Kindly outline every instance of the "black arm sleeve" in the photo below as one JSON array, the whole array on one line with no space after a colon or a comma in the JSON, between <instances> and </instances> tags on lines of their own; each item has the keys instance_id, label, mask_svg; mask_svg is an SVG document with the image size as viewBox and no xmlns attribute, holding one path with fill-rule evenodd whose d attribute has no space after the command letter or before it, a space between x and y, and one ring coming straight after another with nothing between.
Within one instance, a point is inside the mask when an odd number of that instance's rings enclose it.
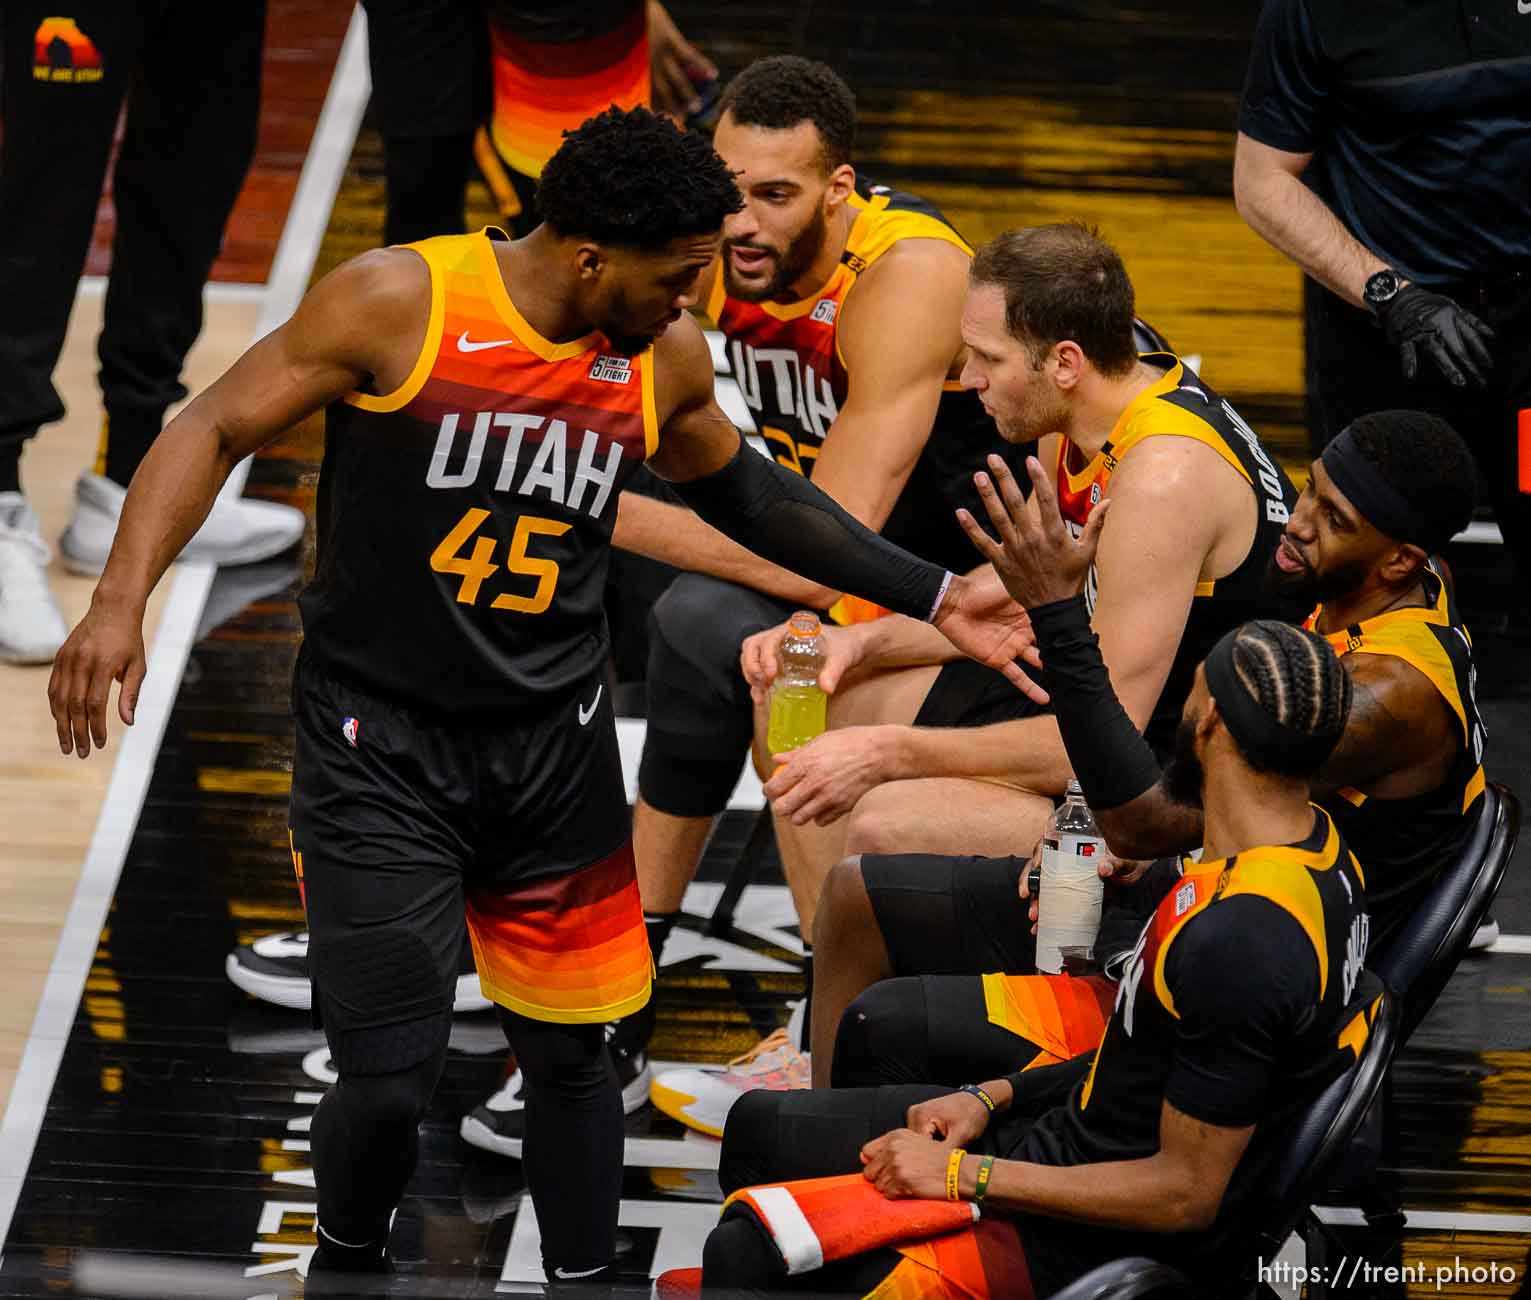
<instances>
[{"instance_id":1,"label":"black arm sleeve","mask_svg":"<svg viewBox=\"0 0 1531 1300\"><path fill-rule=\"evenodd\" d=\"M1165 1100L1190 1118L1222 1127L1242 1127L1256 1123L1270 1112L1279 1056L1319 1003L1318 967L1313 946L1296 921L1280 905L1259 896L1243 895L1224 899L1193 920L1175 938L1165 964L1165 978L1179 1015L1173 1059L1165 1084Z\"/></svg>"},{"instance_id":2,"label":"black arm sleeve","mask_svg":"<svg viewBox=\"0 0 1531 1300\"><path fill-rule=\"evenodd\" d=\"M754 452L741 442L739 451L723 469L705 477L671 484L680 498L707 522L762 557L824 585L862 597L900 613L928 621L936 611L951 579L950 572L911 555L868 529L807 480Z\"/></svg>"},{"instance_id":3,"label":"black arm sleeve","mask_svg":"<svg viewBox=\"0 0 1531 1300\"><path fill-rule=\"evenodd\" d=\"M1160 780L1158 759L1115 696L1082 595L1036 607L1028 611L1043 663L1043 684L1050 694L1061 737L1089 807L1098 810L1117 808L1144 794Z\"/></svg>"},{"instance_id":4,"label":"black arm sleeve","mask_svg":"<svg viewBox=\"0 0 1531 1300\"><path fill-rule=\"evenodd\" d=\"M1256 141L1287 152L1306 153L1314 151L1322 131L1322 114L1326 106L1321 51L1306 0L1266 0L1256 27L1239 118L1239 130Z\"/></svg>"}]
</instances>

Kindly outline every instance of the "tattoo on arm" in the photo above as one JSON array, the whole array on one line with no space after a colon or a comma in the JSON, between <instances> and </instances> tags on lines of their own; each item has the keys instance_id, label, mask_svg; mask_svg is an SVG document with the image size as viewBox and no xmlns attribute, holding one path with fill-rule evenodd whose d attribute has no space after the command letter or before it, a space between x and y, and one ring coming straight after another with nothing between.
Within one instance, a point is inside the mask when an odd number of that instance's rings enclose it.
<instances>
[{"instance_id":1,"label":"tattoo on arm","mask_svg":"<svg viewBox=\"0 0 1531 1300\"><path fill-rule=\"evenodd\" d=\"M1353 678L1352 703L1346 727L1339 743L1315 781L1316 786L1332 789L1343 786L1360 787L1392 771L1407 755L1408 724L1391 712L1381 698L1362 682Z\"/></svg>"}]
</instances>

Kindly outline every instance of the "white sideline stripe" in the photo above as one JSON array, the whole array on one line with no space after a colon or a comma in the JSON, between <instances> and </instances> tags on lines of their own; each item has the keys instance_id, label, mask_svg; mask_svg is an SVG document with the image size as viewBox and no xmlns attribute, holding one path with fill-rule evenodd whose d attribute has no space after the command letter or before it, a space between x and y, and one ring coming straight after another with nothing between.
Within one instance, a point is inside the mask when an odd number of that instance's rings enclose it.
<instances>
[{"instance_id":1,"label":"white sideline stripe","mask_svg":"<svg viewBox=\"0 0 1531 1300\"><path fill-rule=\"evenodd\" d=\"M1502 534L1497 522L1478 521L1470 524L1465 530L1454 537L1453 541L1460 543L1481 544L1503 544Z\"/></svg>"},{"instance_id":2,"label":"white sideline stripe","mask_svg":"<svg viewBox=\"0 0 1531 1300\"><path fill-rule=\"evenodd\" d=\"M1502 934L1495 943L1480 951L1488 953L1521 954L1531 954L1531 935Z\"/></svg>"},{"instance_id":3,"label":"white sideline stripe","mask_svg":"<svg viewBox=\"0 0 1531 1300\"><path fill-rule=\"evenodd\" d=\"M1491 1233L1531 1233L1531 1215L1519 1215L1467 1212L1446 1212L1415 1210L1405 1210L1406 1227L1424 1230L1455 1230ZM1318 1206L1313 1209L1315 1216L1325 1225L1350 1227L1366 1227L1366 1217L1359 1208Z\"/></svg>"},{"instance_id":4,"label":"white sideline stripe","mask_svg":"<svg viewBox=\"0 0 1531 1300\"><path fill-rule=\"evenodd\" d=\"M775 1242L783 1257L788 1275L794 1275L820 1268L823 1263L822 1245L790 1192L781 1186L756 1187L751 1193L752 1200L771 1229Z\"/></svg>"},{"instance_id":5,"label":"white sideline stripe","mask_svg":"<svg viewBox=\"0 0 1531 1300\"><path fill-rule=\"evenodd\" d=\"M111 899L140 813L164 731L216 571L206 562L181 562L175 568L139 702L136 726L120 731L113 773L21 1062L0 1131L0 1245L5 1240ZM276 252L255 340L290 317L306 287L370 90L364 13L355 7ZM235 467L224 493L240 494L248 473L248 461ZM252 290L242 285L228 296L247 296Z\"/></svg>"}]
</instances>

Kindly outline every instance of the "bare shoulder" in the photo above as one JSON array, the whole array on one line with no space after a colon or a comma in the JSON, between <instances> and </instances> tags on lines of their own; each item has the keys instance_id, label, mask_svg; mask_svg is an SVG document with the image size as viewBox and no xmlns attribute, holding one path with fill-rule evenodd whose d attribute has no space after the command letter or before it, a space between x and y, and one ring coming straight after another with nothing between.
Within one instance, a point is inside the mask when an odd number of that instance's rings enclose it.
<instances>
[{"instance_id":1,"label":"bare shoulder","mask_svg":"<svg viewBox=\"0 0 1531 1300\"><path fill-rule=\"evenodd\" d=\"M652 352L654 375L656 412L661 427L677 411L695 406L711 398L714 388L714 374L711 353L699 324L688 312L683 314L655 340Z\"/></svg>"},{"instance_id":2,"label":"bare shoulder","mask_svg":"<svg viewBox=\"0 0 1531 1300\"><path fill-rule=\"evenodd\" d=\"M1248 488L1243 476L1209 445L1192 437L1165 433L1147 437L1130 447L1111 474L1110 491L1114 519L1140 503L1147 507L1185 508L1193 505L1203 513L1214 503L1242 507L1247 500Z\"/></svg>"},{"instance_id":3,"label":"bare shoulder","mask_svg":"<svg viewBox=\"0 0 1531 1300\"><path fill-rule=\"evenodd\" d=\"M1407 726L1444 722L1454 716L1439 691L1426 675L1414 666L1396 655L1357 652L1345 656L1342 661L1354 686L1353 713L1379 711Z\"/></svg>"},{"instance_id":4,"label":"bare shoulder","mask_svg":"<svg viewBox=\"0 0 1531 1300\"><path fill-rule=\"evenodd\" d=\"M960 348L960 319L967 281L968 254L958 246L933 238L907 238L899 241L861 274L845 300L837 326L839 346L853 374L869 366L896 371L925 354L945 367Z\"/></svg>"},{"instance_id":5,"label":"bare shoulder","mask_svg":"<svg viewBox=\"0 0 1531 1300\"><path fill-rule=\"evenodd\" d=\"M351 259L326 275L310 290L289 326L301 351L352 359L387 389L408 373L423 341L431 313L430 270L422 257L406 248L388 248L369 251Z\"/></svg>"}]
</instances>

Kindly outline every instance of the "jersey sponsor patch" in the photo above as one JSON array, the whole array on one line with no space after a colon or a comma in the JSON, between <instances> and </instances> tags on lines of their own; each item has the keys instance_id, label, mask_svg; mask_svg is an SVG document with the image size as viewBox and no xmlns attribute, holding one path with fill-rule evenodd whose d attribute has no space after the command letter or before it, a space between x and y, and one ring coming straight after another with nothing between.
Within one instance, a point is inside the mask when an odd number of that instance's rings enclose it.
<instances>
[{"instance_id":1,"label":"jersey sponsor patch","mask_svg":"<svg viewBox=\"0 0 1531 1300\"><path fill-rule=\"evenodd\" d=\"M1174 912L1177 917L1182 915L1193 906L1196 900L1196 891L1195 882L1187 881L1179 887L1175 894Z\"/></svg>"},{"instance_id":2,"label":"jersey sponsor patch","mask_svg":"<svg viewBox=\"0 0 1531 1300\"><path fill-rule=\"evenodd\" d=\"M353 749L358 747L359 730L360 724L358 719L352 716L348 716L343 719L341 729L342 735Z\"/></svg>"},{"instance_id":3,"label":"jersey sponsor patch","mask_svg":"<svg viewBox=\"0 0 1531 1300\"><path fill-rule=\"evenodd\" d=\"M834 322L838 306L837 300L830 298L823 298L817 302L811 313L811 319L821 323L830 324Z\"/></svg>"},{"instance_id":4,"label":"jersey sponsor patch","mask_svg":"<svg viewBox=\"0 0 1531 1300\"><path fill-rule=\"evenodd\" d=\"M589 378L597 381L625 385L630 382L632 372L630 359L624 357L605 355L599 355L593 363L589 372Z\"/></svg>"}]
</instances>

